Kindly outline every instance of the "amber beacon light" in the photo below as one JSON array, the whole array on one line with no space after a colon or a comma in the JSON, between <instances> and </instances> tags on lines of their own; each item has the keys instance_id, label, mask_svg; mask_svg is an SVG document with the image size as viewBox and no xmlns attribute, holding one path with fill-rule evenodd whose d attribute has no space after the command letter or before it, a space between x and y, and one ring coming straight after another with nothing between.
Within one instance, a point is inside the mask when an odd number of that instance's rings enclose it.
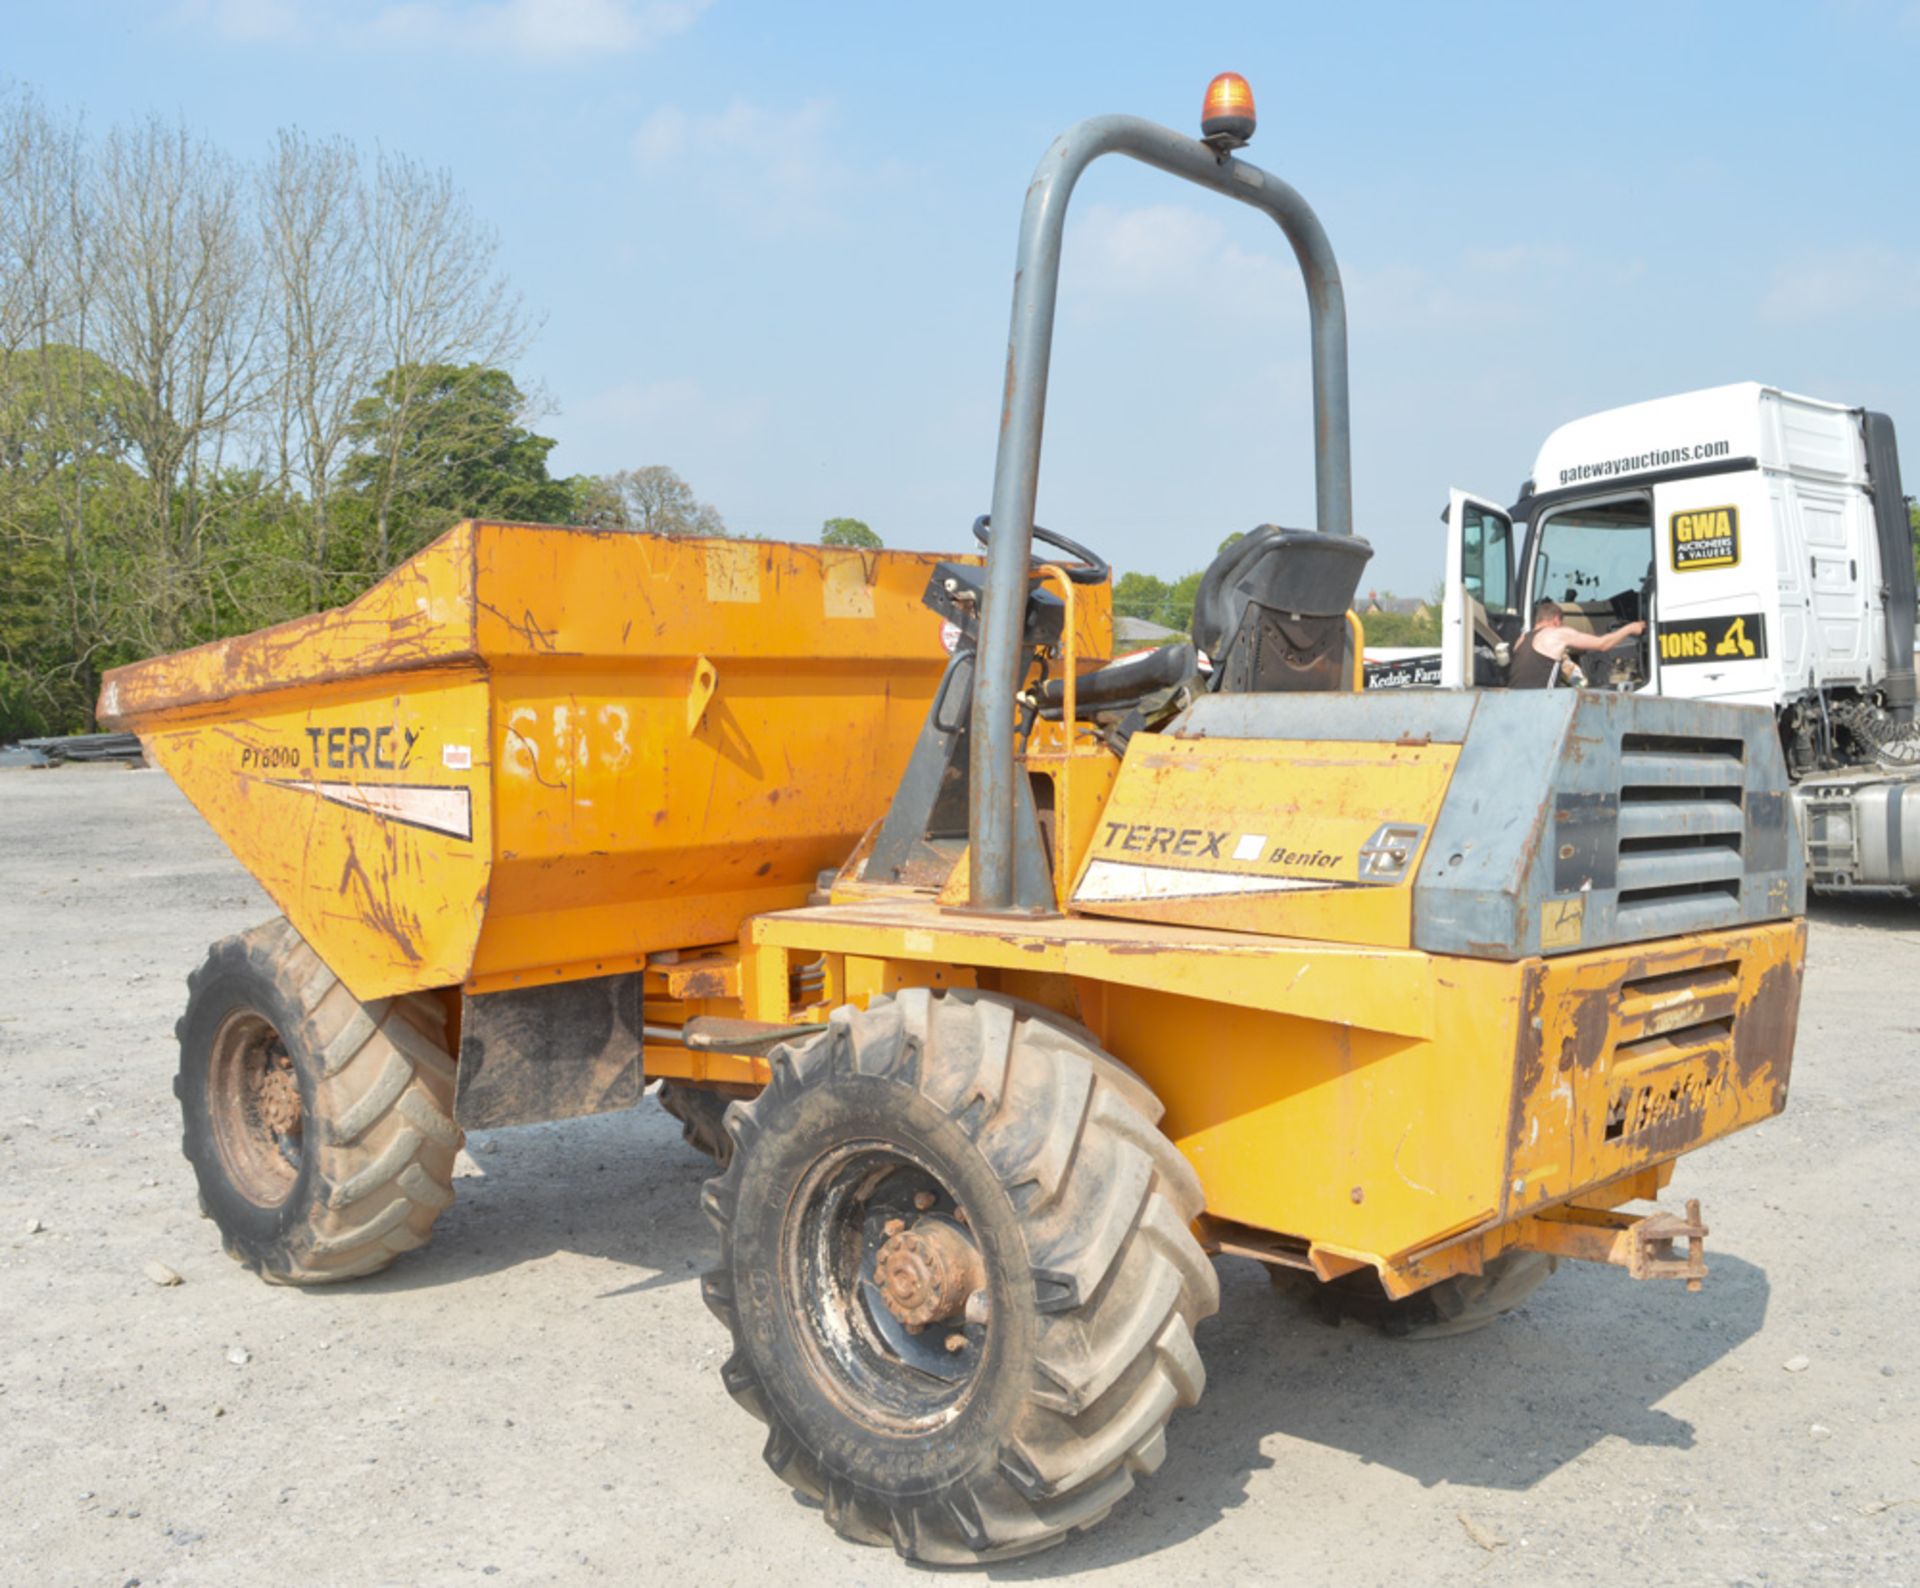
<instances>
[{"instance_id":1,"label":"amber beacon light","mask_svg":"<svg viewBox=\"0 0 1920 1588\"><path fill-rule=\"evenodd\" d=\"M1256 129L1256 115L1252 91L1246 79L1237 73L1227 72L1218 75L1209 83L1203 103L1202 126L1203 141L1223 153L1241 147L1250 141Z\"/></svg>"}]
</instances>

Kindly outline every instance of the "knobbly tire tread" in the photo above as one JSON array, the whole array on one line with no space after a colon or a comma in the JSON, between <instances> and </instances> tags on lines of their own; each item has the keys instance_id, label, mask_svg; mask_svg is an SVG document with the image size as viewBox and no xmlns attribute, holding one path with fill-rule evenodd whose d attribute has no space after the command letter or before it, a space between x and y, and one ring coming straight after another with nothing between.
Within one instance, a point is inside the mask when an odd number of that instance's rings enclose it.
<instances>
[{"instance_id":1,"label":"knobbly tire tread","mask_svg":"<svg viewBox=\"0 0 1920 1588\"><path fill-rule=\"evenodd\" d=\"M1463 1274L1447 1278L1408 1298L1389 1299L1370 1269L1324 1284L1308 1281L1307 1303L1330 1326L1350 1320L1371 1325L1390 1338L1409 1342L1447 1338L1483 1329L1522 1304L1557 1269L1557 1259L1538 1252L1510 1251L1488 1262L1481 1275ZM1272 1277L1285 1285L1290 1276L1276 1269Z\"/></svg>"},{"instance_id":2,"label":"knobbly tire tread","mask_svg":"<svg viewBox=\"0 0 1920 1588\"><path fill-rule=\"evenodd\" d=\"M447 1044L445 1006L437 994L417 993L361 1004L283 917L211 945L206 961L188 977L188 1006L176 1026L182 1057L174 1088L183 1108L183 1150L199 1181L201 1211L218 1224L227 1254L271 1283L312 1286L377 1273L401 1253L424 1244L439 1213L453 1201L453 1167L463 1134L453 1120L455 1066ZM279 1210L264 1210L244 1197L228 1177L206 1110L206 1071L212 1034L229 1009L251 1007L272 1022L296 1068L303 1103L302 1166L291 1193Z\"/></svg>"},{"instance_id":3,"label":"knobbly tire tread","mask_svg":"<svg viewBox=\"0 0 1920 1588\"><path fill-rule=\"evenodd\" d=\"M725 1128L724 1117L733 1097L705 1088L663 1080L656 1095L661 1107L681 1124L683 1141L713 1160L722 1173L729 1166L733 1153L733 1143Z\"/></svg>"},{"instance_id":4,"label":"knobbly tire tread","mask_svg":"<svg viewBox=\"0 0 1920 1588\"><path fill-rule=\"evenodd\" d=\"M1202 1209L1201 1185L1188 1162L1156 1127L1161 1107L1137 1077L1099 1050L1087 1030L1035 1005L977 992L912 990L835 1012L825 1033L774 1050L768 1089L725 1116L736 1150L731 1164L705 1186L703 1204L721 1239L721 1263L703 1277L703 1297L734 1338L722 1378L735 1400L768 1426L765 1461L792 1488L821 1502L829 1524L849 1540L890 1545L907 1558L938 1564L978 1564L1041 1550L1097 1522L1166 1456L1165 1430L1175 1410L1198 1401L1205 1376L1192 1331L1219 1306L1218 1278L1190 1228ZM991 1217L1018 1234L1035 1290L1022 1364L1032 1376L1008 1397L1014 1409L951 1461L965 1469L932 1487L833 1469L798 1433L744 1317L733 1265L743 1183L758 1142L790 1128L808 1094L846 1078L878 1076L933 1105L981 1156L1006 1203L998 1210L968 1204L978 1227ZM964 1417L942 1431L950 1445L965 1445Z\"/></svg>"}]
</instances>

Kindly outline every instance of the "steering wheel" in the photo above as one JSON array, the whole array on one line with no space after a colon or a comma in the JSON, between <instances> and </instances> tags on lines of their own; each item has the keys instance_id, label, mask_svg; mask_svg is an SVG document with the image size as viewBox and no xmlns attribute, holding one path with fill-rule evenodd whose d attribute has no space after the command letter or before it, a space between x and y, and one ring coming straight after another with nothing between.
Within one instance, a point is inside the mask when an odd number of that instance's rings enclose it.
<instances>
[{"instance_id":1,"label":"steering wheel","mask_svg":"<svg viewBox=\"0 0 1920 1588\"><path fill-rule=\"evenodd\" d=\"M1111 573L1110 565L1088 548L1062 535L1035 524L1032 530L1032 538L1066 553L1077 561L1062 568L1070 582L1083 585L1099 584L1108 579ZM990 516L982 514L973 523L973 535L983 547L990 547ZM1034 554L1031 559L1034 566L1039 567L1049 560Z\"/></svg>"}]
</instances>

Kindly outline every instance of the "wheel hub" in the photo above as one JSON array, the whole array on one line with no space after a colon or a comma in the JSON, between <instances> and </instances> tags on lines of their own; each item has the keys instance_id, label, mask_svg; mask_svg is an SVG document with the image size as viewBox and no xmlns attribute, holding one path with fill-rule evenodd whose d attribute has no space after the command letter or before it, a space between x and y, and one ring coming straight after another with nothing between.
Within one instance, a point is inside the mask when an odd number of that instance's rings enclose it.
<instances>
[{"instance_id":1,"label":"wheel hub","mask_svg":"<svg viewBox=\"0 0 1920 1588\"><path fill-rule=\"evenodd\" d=\"M910 1228L894 1229L875 1256L875 1274L886 1308L911 1332L918 1332L931 1323L961 1313L971 1295L986 1284L979 1252L961 1229L943 1219L922 1219Z\"/></svg>"},{"instance_id":2,"label":"wheel hub","mask_svg":"<svg viewBox=\"0 0 1920 1588\"><path fill-rule=\"evenodd\" d=\"M297 1071L281 1037L263 1015L242 1008L227 1016L214 1035L208 1062L207 1087L209 1113L217 1149L235 1188L256 1206L271 1208L283 1205L298 1181L302 1160L304 1111Z\"/></svg>"},{"instance_id":3,"label":"wheel hub","mask_svg":"<svg viewBox=\"0 0 1920 1588\"><path fill-rule=\"evenodd\" d=\"M958 1415L985 1366L993 1359L989 1263L965 1212L939 1173L919 1155L890 1142L870 1139L840 1143L818 1158L795 1188L781 1225L783 1282L781 1287L803 1348L823 1390L872 1425L901 1434L944 1426Z\"/></svg>"},{"instance_id":4,"label":"wheel hub","mask_svg":"<svg viewBox=\"0 0 1920 1588\"><path fill-rule=\"evenodd\" d=\"M295 1136L300 1133L302 1117L301 1101L290 1058L281 1051L271 1056L266 1067L255 1074L256 1104L261 1124L275 1136Z\"/></svg>"}]
</instances>

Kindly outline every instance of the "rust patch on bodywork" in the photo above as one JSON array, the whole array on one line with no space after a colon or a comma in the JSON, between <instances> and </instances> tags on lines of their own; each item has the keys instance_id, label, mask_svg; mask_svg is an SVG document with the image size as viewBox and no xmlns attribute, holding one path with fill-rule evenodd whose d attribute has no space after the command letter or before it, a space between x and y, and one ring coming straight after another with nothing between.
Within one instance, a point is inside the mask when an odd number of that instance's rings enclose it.
<instances>
[{"instance_id":1,"label":"rust patch on bodywork","mask_svg":"<svg viewBox=\"0 0 1920 1588\"><path fill-rule=\"evenodd\" d=\"M738 957L731 954L708 954L660 964L669 998L682 1001L698 1001L739 997L740 975Z\"/></svg>"},{"instance_id":2,"label":"rust patch on bodywork","mask_svg":"<svg viewBox=\"0 0 1920 1588\"><path fill-rule=\"evenodd\" d=\"M1803 963L1804 928L1795 922L1611 958L1604 953L1538 962L1528 973L1516 1042L1503 1192L1510 1217L1667 1161L1779 1112L1785 1101Z\"/></svg>"},{"instance_id":3,"label":"rust patch on bodywork","mask_svg":"<svg viewBox=\"0 0 1920 1588\"><path fill-rule=\"evenodd\" d=\"M1542 967L1532 966L1527 970L1521 996L1513 1065L1514 1081L1509 1108L1505 1177L1510 1183L1514 1165L1524 1147L1529 1127L1530 1105L1545 1075L1544 1028L1545 989Z\"/></svg>"},{"instance_id":4,"label":"rust patch on bodywork","mask_svg":"<svg viewBox=\"0 0 1920 1588\"><path fill-rule=\"evenodd\" d=\"M391 870L381 869L381 887L377 893L373 880L360 860L357 848L350 836L346 842L346 854L337 891L345 899L356 880L364 903L363 917L397 948L406 959L417 963L423 957L415 936L401 920L392 898Z\"/></svg>"},{"instance_id":5,"label":"rust patch on bodywork","mask_svg":"<svg viewBox=\"0 0 1920 1588\"><path fill-rule=\"evenodd\" d=\"M1736 1024L1733 1057L1734 1071L1742 1086L1753 1086L1765 1079L1771 1082L1774 1112L1785 1106L1803 981L1798 959L1776 963L1765 972Z\"/></svg>"},{"instance_id":6,"label":"rust patch on bodywork","mask_svg":"<svg viewBox=\"0 0 1920 1588\"><path fill-rule=\"evenodd\" d=\"M1561 1038L1558 1067L1563 1074L1594 1065L1606 1054L1612 1019L1613 993L1610 988L1581 993L1574 999L1570 1021L1571 1030Z\"/></svg>"}]
</instances>

